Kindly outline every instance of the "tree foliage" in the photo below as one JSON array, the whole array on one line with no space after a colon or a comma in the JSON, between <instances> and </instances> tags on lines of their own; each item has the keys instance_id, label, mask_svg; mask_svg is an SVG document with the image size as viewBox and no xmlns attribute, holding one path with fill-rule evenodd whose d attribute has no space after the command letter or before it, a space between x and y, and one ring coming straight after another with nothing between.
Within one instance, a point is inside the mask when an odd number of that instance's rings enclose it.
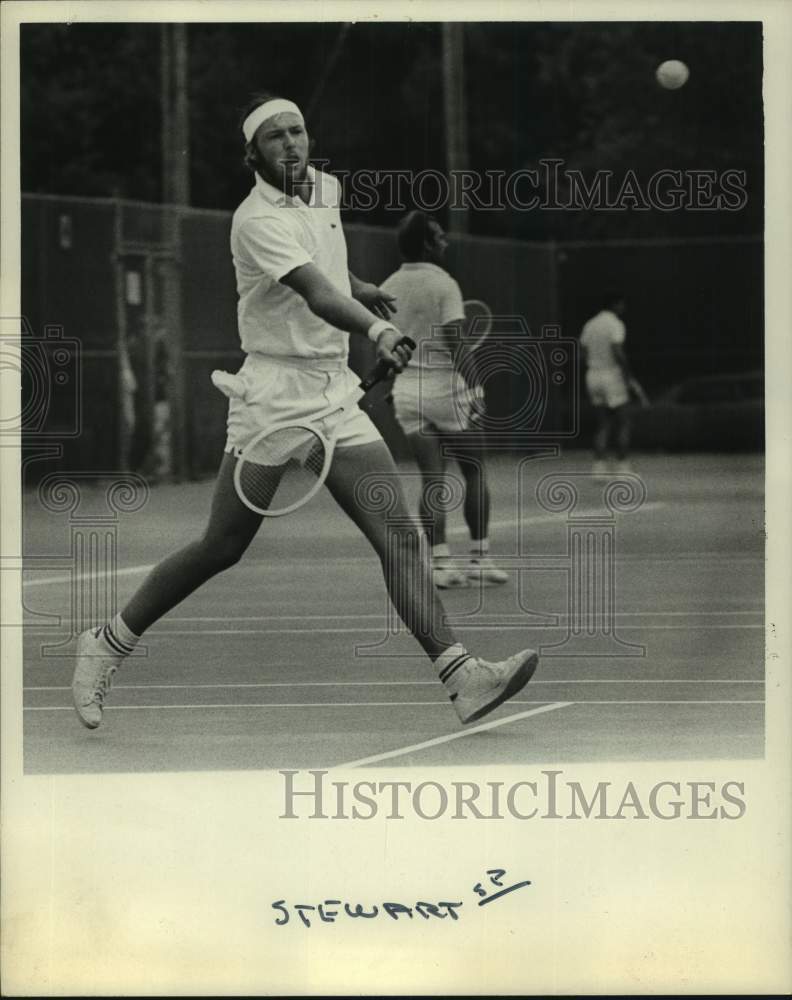
<instances>
[{"instance_id":1,"label":"tree foliage","mask_svg":"<svg viewBox=\"0 0 792 1000\"><path fill-rule=\"evenodd\" d=\"M736 212L584 211L474 211L471 220L473 231L535 239L758 233L762 226L762 101L761 24L732 22L486 23L465 26L465 64L470 166L478 172L527 170L552 157L589 177L604 169L621 178L630 170L643 183L659 169L745 170L749 204ZM424 23L354 24L340 38L341 24L197 24L189 26L190 165L192 204L206 208L232 209L251 184L242 166L238 114L251 91L267 87L312 108L309 124L317 158L328 161L331 170L445 170L440 24ZM22 184L25 191L159 200L161 196L160 84L159 26L142 24L27 25L21 31ZM666 58L683 59L691 68L690 81L679 91L664 91L654 80L655 67ZM355 216L359 221L393 224L394 213L381 207Z\"/></svg>"}]
</instances>

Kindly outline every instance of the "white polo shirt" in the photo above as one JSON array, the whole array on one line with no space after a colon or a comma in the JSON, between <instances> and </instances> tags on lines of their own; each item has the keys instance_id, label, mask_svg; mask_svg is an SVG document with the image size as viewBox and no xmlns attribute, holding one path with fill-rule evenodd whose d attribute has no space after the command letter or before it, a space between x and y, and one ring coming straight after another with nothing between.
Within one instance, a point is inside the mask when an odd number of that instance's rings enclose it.
<instances>
[{"instance_id":1,"label":"white polo shirt","mask_svg":"<svg viewBox=\"0 0 792 1000\"><path fill-rule=\"evenodd\" d=\"M409 366L400 374L399 379L408 381L417 377L420 369L434 370L453 367L452 359L443 348L442 341L431 333L433 327L464 321L464 308L462 295L459 285L442 267L430 262L406 262L382 283L381 288L396 297L397 312L392 319L402 333L411 337L417 345ZM421 344L432 345L431 351Z\"/></svg>"},{"instance_id":2,"label":"white polo shirt","mask_svg":"<svg viewBox=\"0 0 792 1000\"><path fill-rule=\"evenodd\" d=\"M612 350L613 345L619 345L625 343L626 329L624 324L615 313L609 310L603 310L584 324L579 343L585 348L587 368L591 371L620 370L621 366L617 363Z\"/></svg>"},{"instance_id":3,"label":"white polo shirt","mask_svg":"<svg viewBox=\"0 0 792 1000\"><path fill-rule=\"evenodd\" d=\"M306 263L314 263L341 293L351 295L346 244L340 218L340 185L334 177L308 166L308 176L314 183L310 203L288 195L256 175L256 184L234 213L230 240L238 293L238 324L242 349L247 353L255 352L275 357L326 358L346 358L348 354L348 334L333 327L312 313L302 296L280 283L280 278Z\"/></svg>"}]
</instances>

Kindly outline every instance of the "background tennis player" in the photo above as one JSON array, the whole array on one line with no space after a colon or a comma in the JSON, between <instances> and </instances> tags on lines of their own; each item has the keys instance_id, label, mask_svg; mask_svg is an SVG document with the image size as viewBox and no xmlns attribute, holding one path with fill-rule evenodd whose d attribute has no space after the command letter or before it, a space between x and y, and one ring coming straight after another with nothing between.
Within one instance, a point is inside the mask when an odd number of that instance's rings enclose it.
<instances>
[{"instance_id":1,"label":"background tennis player","mask_svg":"<svg viewBox=\"0 0 792 1000\"><path fill-rule=\"evenodd\" d=\"M630 426L628 405L632 394L645 401L645 393L631 372L624 349L626 328L622 318L626 310L625 301L615 293L603 297L601 310L584 325L580 339L582 353L586 366L586 385L590 400L597 413L597 423L593 440L594 459L593 472L599 475L609 473L607 458L611 442L616 456L616 472L631 472L629 460Z\"/></svg>"},{"instance_id":2,"label":"background tennis player","mask_svg":"<svg viewBox=\"0 0 792 1000\"><path fill-rule=\"evenodd\" d=\"M472 581L487 584L503 584L509 577L493 563L489 553L490 496L487 482L484 450L479 437L467 434L474 408L470 387L457 369L464 356L459 335L466 323L461 288L441 265L448 245L444 231L436 219L417 209L407 215L398 229L398 243L403 262L401 268L383 282L382 289L397 298L399 328L418 345L409 368L396 378L393 394L395 414L408 439L423 480L419 516L431 545L434 583L441 588L465 587ZM450 454L456 459L465 482L464 517L471 536L470 557L462 567L452 559L446 533L446 512L437 498L442 496Z\"/></svg>"},{"instance_id":3,"label":"background tennis player","mask_svg":"<svg viewBox=\"0 0 792 1000\"><path fill-rule=\"evenodd\" d=\"M261 429L278 422L312 418L336 402L339 406L359 381L347 366L348 333L371 338L379 356L400 372L411 356L399 330L388 319L394 304L390 294L349 274L347 250L340 218L338 181L308 165L309 141L301 111L293 102L263 94L255 96L242 119L247 164L255 171L255 185L234 214L230 244L237 278L239 332L246 359L238 375L245 389L229 403L227 444L217 479L208 525L203 536L160 562L120 614L104 626L81 634L72 688L75 709L84 726L97 728L114 672L150 626L211 577L240 560L263 519L243 504L233 485L234 466L246 443ZM387 512L365 508L354 491L361 478L378 474L397 495L394 516L403 523L409 519L392 456L371 420L356 407L337 428L332 413L323 419L326 434L337 432L336 448L326 484L337 503L366 536L380 558L387 589L395 608L433 662L462 723L477 720L522 688L536 669L537 655L527 649L493 664L470 656L446 625L417 530L389 532Z\"/></svg>"}]
</instances>

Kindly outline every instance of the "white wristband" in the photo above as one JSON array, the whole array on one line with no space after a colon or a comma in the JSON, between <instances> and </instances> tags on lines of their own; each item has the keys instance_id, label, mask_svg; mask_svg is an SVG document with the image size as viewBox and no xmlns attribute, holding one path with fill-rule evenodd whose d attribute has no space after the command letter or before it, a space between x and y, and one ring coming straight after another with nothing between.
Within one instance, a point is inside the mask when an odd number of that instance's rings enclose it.
<instances>
[{"instance_id":1,"label":"white wristband","mask_svg":"<svg viewBox=\"0 0 792 1000\"><path fill-rule=\"evenodd\" d=\"M367 336L372 342L376 343L381 333L385 330L390 329L395 331L396 327L391 323L383 319L379 319L372 323L367 332Z\"/></svg>"}]
</instances>

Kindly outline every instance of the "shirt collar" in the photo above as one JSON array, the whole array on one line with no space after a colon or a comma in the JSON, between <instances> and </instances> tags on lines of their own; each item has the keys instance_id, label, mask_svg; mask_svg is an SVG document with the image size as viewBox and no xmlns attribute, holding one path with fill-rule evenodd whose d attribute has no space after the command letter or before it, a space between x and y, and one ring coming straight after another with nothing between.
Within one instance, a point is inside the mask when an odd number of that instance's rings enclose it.
<instances>
[{"instance_id":1,"label":"shirt collar","mask_svg":"<svg viewBox=\"0 0 792 1000\"><path fill-rule=\"evenodd\" d=\"M260 174L256 173L254 190L269 203L278 207L284 207L288 205L306 207L315 205L316 197L316 187L317 181L316 172L313 165L307 164L307 176L313 185L311 196L308 205L297 195L291 196L263 179Z\"/></svg>"},{"instance_id":2,"label":"shirt collar","mask_svg":"<svg viewBox=\"0 0 792 1000\"><path fill-rule=\"evenodd\" d=\"M418 269L429 269L444 275L447 273L444 268L432 262L424 261L416 261L412 262L402 262L401 269L411 270Z\"/></svg>"}]
</instances>

